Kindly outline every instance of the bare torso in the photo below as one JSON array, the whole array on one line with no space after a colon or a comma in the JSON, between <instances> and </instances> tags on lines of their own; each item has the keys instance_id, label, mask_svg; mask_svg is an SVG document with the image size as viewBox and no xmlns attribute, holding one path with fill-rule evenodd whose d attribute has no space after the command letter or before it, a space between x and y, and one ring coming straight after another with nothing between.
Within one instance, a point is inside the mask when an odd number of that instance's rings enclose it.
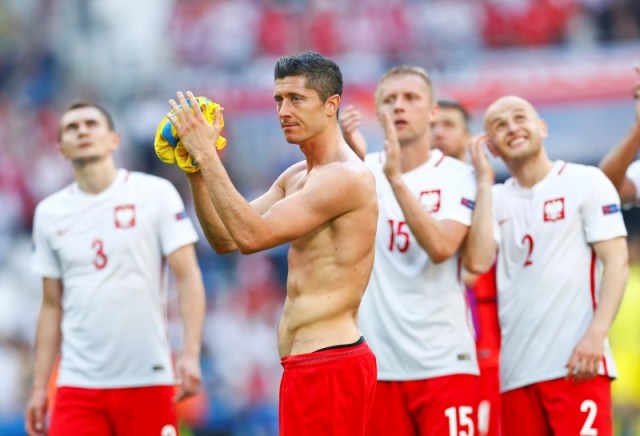
<instances>
[{"instance_id":1,"label":"bare torso","mask_svg":"<svg viewBox=\"0 0 640 436\"><path fill-rule=\"evenodd\" d=\"M288 256L287 296L278 331L278 348L281 356L308 353L324 347L355 342L360 336L357 324L357 316L359 305L369 280L373 264L375 231L377 226L377 200L373 176L360 160L330 164L333 165L348 165L357 172L356 183L361 184L352 190L360 194L348 197L351 204L348 212L336 217L304 236L295 240L291 244ZM324 171L317 168L307 174L306 167L302 166L284 181L286 197L302 190L315 171ZM342 180L334 180L338 185Z\"/></svg>"}]
</instances>

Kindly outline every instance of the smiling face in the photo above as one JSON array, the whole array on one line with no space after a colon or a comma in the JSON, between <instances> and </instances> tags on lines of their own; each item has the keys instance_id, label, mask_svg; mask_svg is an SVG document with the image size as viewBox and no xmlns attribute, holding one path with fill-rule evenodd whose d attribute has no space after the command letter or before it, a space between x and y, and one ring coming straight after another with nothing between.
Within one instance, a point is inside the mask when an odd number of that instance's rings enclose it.
<instances>
[{"instance_id":1,"label":"smiling face","mask_svg":"<svg viewBox=\"0 0 640 436\"><path fill-rule=\"evenodd\" d=\"M287 142L294 144L301 144L317 136L323 132L331 121L336 122L336 115L341 98L337 95L330 96L324 103L321 99L317 91L306 86L306 76L288 76L280 79L276 79L275 84L274 98L276 102L280 123Z\"/></svg>"},{"instance_id":2,"label":"smiling face","mask_svg":"<svg viewBox=\"0 0 640 436\"><path fill-rule=\"evenodd\" d=\"M91 161L100 160L110 155L119 147L119 135L110 128L107 118L97 107L85 106L66 111L62 116L60 122L60 151L64 157L74 162L80 160Z\"/></svg>"},{"instance_id":3,"label":"smiling face","mask_svg":"<svg viewBox=\"0 0 640 436\"><path fill-rule=\"evenodd\" d=\"M378 116L386 112L390 114L396 128L399 142L401 146L428 140L430 133L430 126L435 118L437 111L437 107L433 102L431 88L424 78L416 74L402 73L389 76L381 81L376 92L376 100Z\"/></svg>"},{"instance_id":4,"label":"smiling face","mask_svg":"<svg viewBox=\"0 0 640 436\"><path fill-rule=\"evenodd\" d=\"M493 153L501 157L506 163L513 162L522 162L541 153L543 145L543 140L547 135L547 126L540 118L537 112L530 103L520 97L509 96L498 99L487 109L484 120L485 130L490 140L490 147Z\"/></svg>"}]
</instances>

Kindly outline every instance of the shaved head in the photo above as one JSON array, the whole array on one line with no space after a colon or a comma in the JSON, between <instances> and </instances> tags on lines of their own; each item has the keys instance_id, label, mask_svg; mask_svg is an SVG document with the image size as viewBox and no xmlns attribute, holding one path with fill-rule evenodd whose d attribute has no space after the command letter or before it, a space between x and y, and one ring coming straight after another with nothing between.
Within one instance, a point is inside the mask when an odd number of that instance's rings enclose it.
<instances>
[{"instance_id":1,"label":"shaved head","mask_svg":"<svg viewBox=\"0 0 640 436\"><path fill-rule=\"evenodd\" d=\"M494 101L485 111L484 120L485 131L489 132L489 128L496 115L508 108L514 108L518 107L533 115L536 119L540 119L539 115L537 111L530 102L518 96L510 95L501 97Z\"/></svg>"}]
</instances>

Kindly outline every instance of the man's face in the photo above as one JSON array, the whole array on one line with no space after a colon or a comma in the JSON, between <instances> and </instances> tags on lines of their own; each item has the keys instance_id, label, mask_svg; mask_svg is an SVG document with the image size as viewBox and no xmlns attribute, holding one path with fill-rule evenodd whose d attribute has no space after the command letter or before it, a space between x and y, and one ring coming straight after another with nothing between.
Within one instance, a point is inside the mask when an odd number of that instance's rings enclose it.
<instances>
[{"instance_id":1,"label":"man's face","mask_svg":"<svg viewBox=\"0 0 640 436\"><path fill-rule=\"evenodd\" d=\"M108 123L105 117L99 109L92 107L83 107L68 111L62 115L60 122L60 150L63 156L69 160L102 158L116 150L119 144L119 137L117 133L109 129Z\"/></svg>"},{"instance_id":2,"label":"man's face","mask_svg":"<svg viewBox=\"0 0 640 436\"><path fill-rule=\"evenodd\" d=\"M306 76L289 76L275 81L274 98L276 102L280 123L287 142L294 144L301 144L322 132L326 127L329 120L335 116L339 102L339 98L330 97L326 102L321 101L317 91L306 87Z\"/></svg>"},{"instance_id":3,"label":"man's face","mask_svg":"<svg viewBox=\"0 0 640 436\"><path fill-rule=\"evenodd\" d=\"M542 141L547 135L546 126L532 106L525 100L515 97L506 97L500 99L491 105L485 114L485 130L489 137L491 150L507 163L511 161L521 162L540 153L542 149Z\"/></svg>"},{"instance_id":4,"label":"man's face","mask_svg":"<svg viewBox=\"0 0 640 436\"><path fill-rule=\"evenodd\" d=\"M434 119L437 111L437 106L431 103L430 91L424 79L416 75L410 74L389 76L379 85L377 107L378 116L385 112L389 113L396 128L400 145L404 145L414 143L430 134L430 126Z\"/></svg>"},{"instance_id":5,"label":"man's face","mask_svg":"<svg viewBox=\"0 0 640 436\"><path fill-rule=\"evenodd\" d=\"M456 108L440 107L434 124L432 128L432 146L441 150L444 154L461 160L465 160L466 149L470 139L466 123L462 112Z\"/></svg>"}]
</instances>

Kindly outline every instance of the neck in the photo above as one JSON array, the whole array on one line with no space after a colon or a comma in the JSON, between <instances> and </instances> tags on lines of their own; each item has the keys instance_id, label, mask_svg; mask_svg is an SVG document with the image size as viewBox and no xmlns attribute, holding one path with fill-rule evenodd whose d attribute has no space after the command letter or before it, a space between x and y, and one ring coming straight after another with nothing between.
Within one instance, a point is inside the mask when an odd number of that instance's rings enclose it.
<instances>
[{"instance_id":1,"label":"neck","mask_svg":"<svg viewBox=\"0 0 640 436\"><path fill-rule=\"evenodd\" d=\"M74 174L79 188L83 191L92 194L97 194L108 188L117 176L117 169L112 158L90 158L86 159L73 160Z\"/></svg>"},{"instance_id":2,"label":"neck","mask_svg":"<svg viewBox=\"0 0 640 436\"><path fill-rule=\"evenodd\" d=\"M304 153L309 171L315 166L322 165L340 159L339 155L344 152L344 147L348 147L344 141L336 121L335 126L328 128L318 135L309 139L303 143L299 144L300 149Z\"/></svg>"},{"instance_id":3,"label":"neck","mask_svg":"<svg viewBox=\"0 0 640 436\"><path fill-rule=\"evenodd\" d=\"M520 186L527 188L530 188L542 180L551 170L553 166L553 162L548 157L543 150L539 155L522 161L510 162L507 166Z\"/></svg>"},{"instance_id":4,"label":"neck","mask_svg":"<svg viewBox=\"0 0 640 436\"><path fill-rule=\"evenodd\" d=\"M431 150L429 142L415 142L413 143L405 144L400 146L400 160L401 172L404 173L408 172L418 167L428 161L431 156Z\"/></svg>"}]
</instances>

